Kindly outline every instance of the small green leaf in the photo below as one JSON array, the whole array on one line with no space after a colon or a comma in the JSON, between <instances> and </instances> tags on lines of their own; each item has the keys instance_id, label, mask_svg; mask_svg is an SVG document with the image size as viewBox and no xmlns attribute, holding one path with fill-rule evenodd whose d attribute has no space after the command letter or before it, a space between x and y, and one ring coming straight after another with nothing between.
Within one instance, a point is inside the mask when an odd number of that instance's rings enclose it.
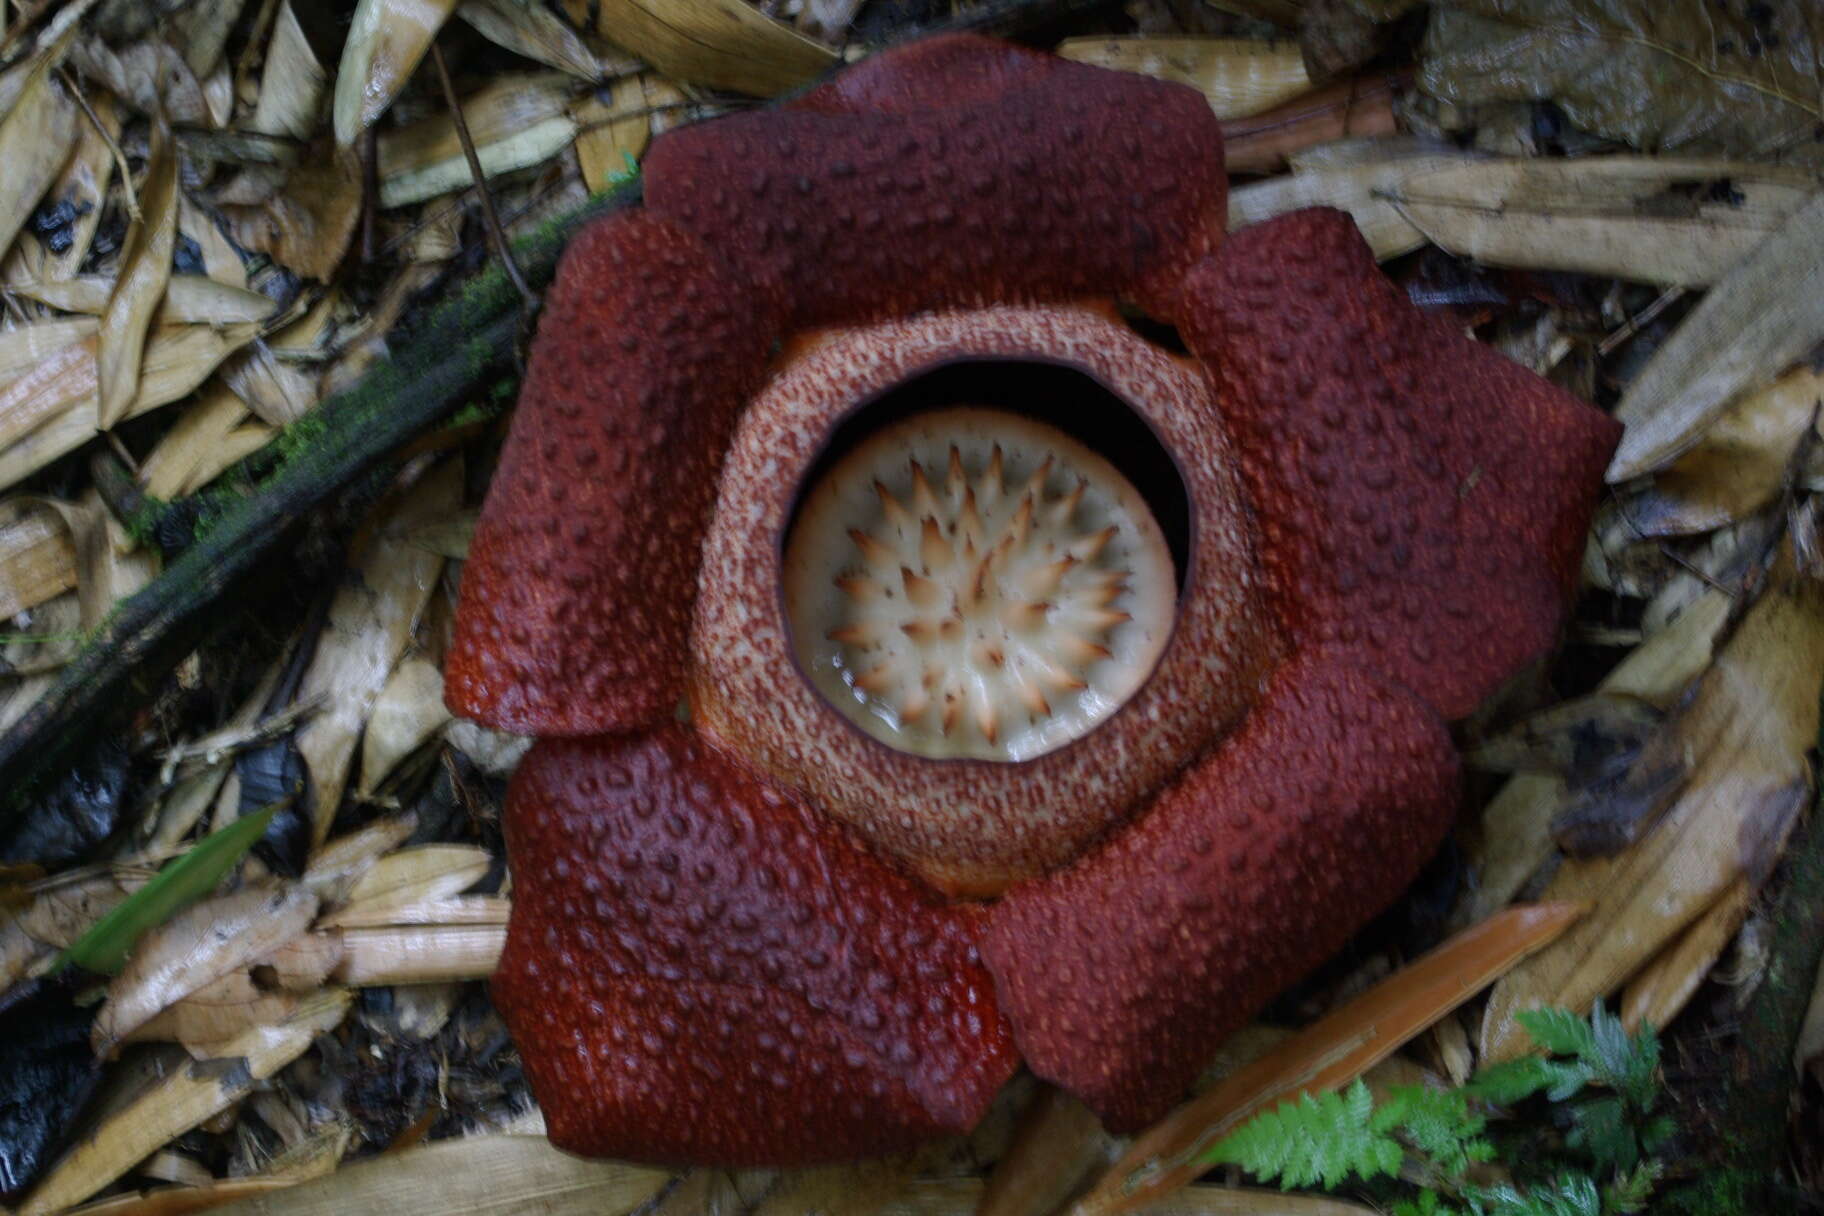
<instances>
[{"instance_id":1,"label":"small green leaf","mask_svg":"<svg viewBox=\"0 0 1824 1216\"><path fill-rule=\"evenodd\" d=\"M283 803L277 803L245 816L207 836L185 854L170 861L148 883L117 906L64 951L52 968L53 975L73 963L99 973L116 974L124 965L132 948L142 934L166 921L182 909L210 892L261 836Z\"/></svg>"}]
</instances>

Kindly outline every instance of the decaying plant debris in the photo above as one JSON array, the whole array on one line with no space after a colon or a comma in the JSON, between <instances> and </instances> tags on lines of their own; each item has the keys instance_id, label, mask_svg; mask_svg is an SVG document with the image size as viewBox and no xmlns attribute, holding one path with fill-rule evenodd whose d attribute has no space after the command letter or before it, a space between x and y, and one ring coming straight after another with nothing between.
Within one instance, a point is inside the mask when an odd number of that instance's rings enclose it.
<instances>
[{"instance_id":1,"label":"decaying plant debris","mask_svg":"<svg viewBox=\"0 0 1824 1216\"><path fill-rule=\"evenodd\" d=\"M1108 1212L1195 1178L1186 1153L1264 1102L1305 1085L1452 1077L1520 1048L1516 1011L1608 998L1628 1022L1669 1025L1668 1081L1691 1129L1738 1109L1718 1053L1771 1050L1796 1066L1743 1146L1685 1143L1691 1161L1778 1173L1776 1191L1824 1183L1824 987L1796 1042L1760 1043L1764 1006L1809 997L1824 927L1793 922L1821 834L1808 830L1824 653L1816 495L1824 486L1824 240L1824 28L1807 6L1668 4L1575 0L1202 0L925 2L825 0L368 0L327 6L286 0L52 0L6 7L0 77L0 705L0 1193L19 1212L196 1210L260 1196L265 1210L580 1211L1050 1212L1077 1196ZM500 237L535 290L581 217L636 200L638 161L655 133L801 88L833 65L939 24L1025 35L1072 57L1189 83L1207 95L1229 134L1232 230L1311 204L1344 208L1412 297L1629 424L1585 558L1585 589L1559 657L1473 718L1459 741L1474 771L1455 843L1403 904L1222 1053L1193 1101L1130 1145L1111 1140L1074 1101L1022 1076L972 1135L883 1162L801 1171L675 1171L569 1160L550 1149L486 990L513 895L500 841L499 794L525 743L449 718L440 674L464 552L513 396L527 305L498 264ZM1214 1176L1178 1194L1176 1211L1364 1211L1341 1198L1266 1198ZM1420 956L1435 947L1493 993L1453 989Z\"/></svg>"}]
</instances>

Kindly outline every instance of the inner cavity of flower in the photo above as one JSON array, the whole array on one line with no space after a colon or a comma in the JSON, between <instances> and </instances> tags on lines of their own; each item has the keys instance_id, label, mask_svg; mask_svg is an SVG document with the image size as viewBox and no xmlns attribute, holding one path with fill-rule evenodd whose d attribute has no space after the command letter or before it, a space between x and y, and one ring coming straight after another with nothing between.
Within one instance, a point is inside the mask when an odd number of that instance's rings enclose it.
<instances>
[{"instance_id":1,"label":"inner cavity of flower","mask_svg":"<svg viewBox=\"0 0 1824 1216\"><path fill-rule=\"evenodd\" d=\"M1107 460L1060 429L1010 411L967 406L921 411L874 430L822 470L801 500L784 555L784 594L797 659L821 694L868 734L897 749L924 756L1019 761L1050 751L1084 735L1123 704L1149 675L1171 633L1176 587L1173 554L1144 496Z\"/></svg>"}]
</instances>

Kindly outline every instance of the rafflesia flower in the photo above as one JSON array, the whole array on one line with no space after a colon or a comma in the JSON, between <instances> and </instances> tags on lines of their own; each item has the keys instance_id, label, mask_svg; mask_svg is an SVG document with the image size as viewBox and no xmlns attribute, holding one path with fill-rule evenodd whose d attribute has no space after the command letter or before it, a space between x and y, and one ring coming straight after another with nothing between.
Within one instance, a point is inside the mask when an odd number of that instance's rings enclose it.
<instances>
[{"instance_id":1,"label":"rafflesia flower","mask_svg":"<svg viewBox=\"0 0 1824 1216\"><path fill-rule=\"evenodd\" d=\"M515 911L494 989L558 1145L585 1153L670 1161L783 1164L871 1155L972 1126L1021 1060L1125 1130L1163 1113L1225 1036L1399 895L1446 831L1458 790L1446 725L1554 643L1616 426L1599 413L1415 308L1384 278L1346 214L1305 210L1225 237L1221 134L1197 92L978 39L946 37L876 57L777 109L718 119L665 135L646 158L644 206L596 223L573 241L547 303L515 421L470 553L446 687L455 710L538 738L507 799Z\"/></svg>"}]
</instances>

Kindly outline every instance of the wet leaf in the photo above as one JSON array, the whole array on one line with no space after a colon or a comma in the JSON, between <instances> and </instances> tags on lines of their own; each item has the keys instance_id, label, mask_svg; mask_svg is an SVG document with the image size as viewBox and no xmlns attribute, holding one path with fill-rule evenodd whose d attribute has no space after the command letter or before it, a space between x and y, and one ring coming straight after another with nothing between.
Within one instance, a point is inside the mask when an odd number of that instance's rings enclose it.
<instances>
[{"instance_id":1,"label":"wet leaf","mask_svg":"<svg viewBox=\"0 0 1824 1216\"><path fill-rule=\"evenodd\" d=\"M209 835L182 856L165 865L153 879L107 915L61 955L53 971L59 971L73 963L92 971L111 974L121 970L139 937L211 891L252 846L278 808L273 807L254 815L246 816Z\"/></svg>"},{"instance_id":2,"label":"wet leaf","mask_svg":"<svg viewBox=\"0 0 1824 1216\"><path fill-rule=\"evenodd\" d=\"M171 273L177 221L177 157L167 125L154 122L149 164L139 193L142 215L130 226L120 259L121 269L102 320L97 358L99 391L98 426L104 431L126 417L138 393L142 359L152 318L161 301Z\"/></svg>"},{"instance_id":3,"label":"wet leaf","mask_svg":"<svg viewBox=\"0 0 1824 1216\"><path fill-rule=\"evenodd\" d=\"M433 39L456 8L457 0L359 0L349 27L336 76L332 114L336 142L346 148L386 110L429 49Z\"/></svg>"},{"instance_id":4,"label":"wet leaf","mask_svg":"<svg viewBox=\"0 0 1824 1216\"><path fill-rule=\"evenodd\" d=\"M1824 47L1824 11L1813 5L1717 5L1704 0L1457 0L1433 8L1419 78L1422 90L1460 106L1503 100L1551 100L1579 127L1646 150L1762 156L1785 152L1820 160L1814 132L1823 115L1819 85L1824 69L1817 58Z\"/></svg>"},{"instance_id":5,"label":"wet leaf","mask_svg":"<svg viewBox=\"0 0 1824 1216\"><path fill-rule=\"evenodd\" d=\"M30 861L53 869L85 858L113 834L120 821L132 774L131 762L123 745L110 738L93 748L87 756L65 768L57 781L35 795L9 823L0 841L0 861Z\"/></svg>"},{"instance_id":6,"label":"wet leaf","mask_svg":"<svg viewBox=\"0 0 1824 1216\"><path fill-rule=\"evenodd\" d=\"M1293 43L1243 39L1145 37L1088 37L1065 39L1055 50L1064 58L1111 69L1134 72L1196 88L1205 95L1218 118L1238 118L1256 114L1309 92L1313 88L1300 49Z\"/></svg>"},{"instance_id":7,"label":"wet leaf","mask_svg":"<svg viewBox=\"0 0 1824 1216\"><path fill-rule=\"evenodd\" d=\"M595 192L607 188L611 178L627 173L629 164L638 163L653 135L655 111L682 105L686 99L680 90L654 73L644 72L615 82L610 103L605 104L596 96L585 97L572 108L572 117L578 129L574 145L585 187Z\"/></svg>"},{"instance_id":8,"label":"wet leaf","mask_svg":"<svg viewBox=\"0 0 1824 1216\"><path fill-rule=\"evenodd\" d=\"M1549 1007L1583 1013L1597 998L1613 992L1715 902L1743 875L1760 875L1773 864L1811 786L1806 753L1815 740L1821 675L1824 671L1824 590L1794 574L1789 561L1781 565L1699 685L1692 700L1665 728L1674 738L1666 751L1686 758L1688 766L1682 788L1656 828L1619 857L1566 860L1546 890L1546 898L1593 901L1593 913L1563 938L1504 978L1492 993L1482 1029L1482 1057L1488 1062L1524 1054L1531 1042L1515 1018L1522 1010Z\"/></svg>"},{"instance_id":9,"label":"wet leaf","mask_svg":"<svg viewBox=\"0 0 1824 1216\"><path fill-rule=\"evenodd\" d=\"M249 250L266 253L303 278L327 282L340 264L355 233L361 210L361 180L353 153L334 153L314 145L306 149L301 163L287 174L283 188L261 205L222 207L235 240Z\"/></svg>"},{"instance_id":10,"label":"wet leaf","mask_svg":"<svg viewBox=\"0 0 1824 1216\"><path fill-rule=\"evenodd\" d=\"M92 1011L77 1006L62 986L39 983L22 996L10 993L0 1013L0 1200L12 1201L41 1173L94 1090L101 1072L87 1044Z\"/></svg>"},{"instance_id":11,"label":"wet leaf","mask_svg":"<svg viewBox=\"0 0 1824 1216\"><path fill-rule=\"evenodd\" d=\"M646 0L600 0L597 29L606 38L632 52L675 80L768 97L810 82L836 62L832 51L766 16L744 0L669 0L662 6Z\"/></svg>"},{"instance_id":12,"label":"wet leaf","mask_svg":"<svg viewBox=\"0 0 1824 1216\"><path fill-rule=\"evenodd\" d=\"M280 1023L296 1013L300 1001L296 993L262 990L247 971L236 971L190 992L121 1037L124 1042L179 1042L194 1058L203 1059L217 1054L227 1041L252 1028Z\"/></svg>"},{"instance_id":13,"label":"wet leaf","mask_svg":"<svg viewBox=\"0 0 1824 1216\"><path fill-rule=\"evenodd\" d=\"M169 1006L266 956L308 927L317 910L317 896L306 888L269 885L250 887L192 905L139 937L122 971L114 979L94 1023L91 1039L97 1055L106 1056L129 1034Z\"/></svg>"}]
</instances>

